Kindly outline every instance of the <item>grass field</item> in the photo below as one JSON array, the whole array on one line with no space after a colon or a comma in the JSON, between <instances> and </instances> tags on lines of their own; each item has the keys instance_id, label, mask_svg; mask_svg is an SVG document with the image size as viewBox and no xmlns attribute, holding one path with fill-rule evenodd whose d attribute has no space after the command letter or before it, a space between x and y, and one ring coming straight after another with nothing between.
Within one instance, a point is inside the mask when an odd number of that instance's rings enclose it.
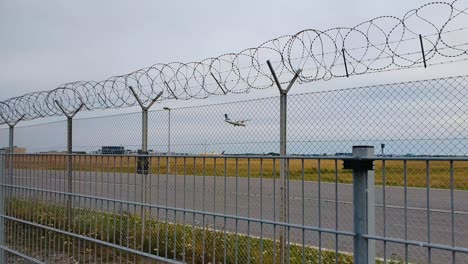
<instances>
[{"instance_id":1,"label":"grass field","mask_svg":"<svg viewBox=\"0 0 468 264\"><path fill-rule=\"evenodd\" d=\"M87 241L62 234L53 230L62 230L152 254L178 260L184 260L188 263L206 263L216 260L212 263L223 263L225 258L227 263L246 263L248 258L253 263L275 263L279 263L279 244L269 239L261 239L240 234L226 233L222 230L214 231L208 226L204 227L161 222L155 219L142 220L139 214L119 214L103 212L87 209L73 209L73 222L68 227L66 206L21 199L15 199L7 207L8 214L20 219L51 228L49 230L13 221L7 219L7 234L9 246L29 255L34 255L46 258L56 253L72 255L84 261L92 257L94 263L99 260L112 259L118 263L120 259L127 260L135 260L140 264L144 259L146 263L157 263L146 258ZM300 263L304 260L308 263L319 263L319 251L313 247L298 245L290 245L290 263ZM336 259L340 263L353 263L352 255L339 253L337 256L334 251L323 250L320 255L324 263L334 263ZM146 231L142 233L143 223ZM202 237L205 242L203 248Z\"/></svg>"},{"instance_id":2,"label":"grass field","mask_svg":"<svg viewBox=\"0 0 468 264\"><path fill-rule=\"evenodd\" d=\"M280 160L271 158L234 158L212 157L201 158L185 157L170 158L154 156L149 158L149 167L152 174L168 174L168 164L170 168L170 174L184 175L196 175L261 178L279 178ZM318 181L331 182L352 183L352 171L343 169L342 160L312 159L302 159L298 158L289 160L289 179L294 180ZM407 187L427 187L429 174L429 187L434 188L451 188L450 161L432 161L428 163L424 161L406 161L406 167ZM78 171L87 171L125 173L135 173L137 166L137 157L129 156L73 156L73 170ZM15 157L14 168L36 170L67 170L66 156L37 155L20 155ZM385 185L398 186L404 186L405 180L404 161L375 161L375 182L379 185L383 184L385 175ZM453 183L454 189L464 190L468 189L468 162L460 161L453 161Z\"/></svg>"}]
</instances>

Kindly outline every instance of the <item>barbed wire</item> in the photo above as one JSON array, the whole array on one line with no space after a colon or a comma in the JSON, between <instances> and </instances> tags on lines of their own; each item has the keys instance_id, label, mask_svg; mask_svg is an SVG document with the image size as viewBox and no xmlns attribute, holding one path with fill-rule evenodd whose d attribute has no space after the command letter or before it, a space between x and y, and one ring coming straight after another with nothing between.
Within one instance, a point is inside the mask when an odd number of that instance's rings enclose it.
<instances>
[{"instance_id":1,"label":"barbed wire","mask_svg":"<svg viewBox=\"0 0 468 264\"><path fill-rule=\"evenodd\" d=\"M137 105L137 100L128 87L132 86L141 103L148 104L159 95L158 101L173 99L205 98L212 95L222 95L230 93L245 93L253 89L265 89L274 85L274 81L265 62L271 60L280 83L287 83L298 70L304 70L300 73L298 81L304 83L343 77L441 64L465 60L468 54L465 34L452 34L467 28L468 22L467 8L459 6L462 1L449 2L431 2L409 11L400 18L392 16L380 16L361 23L353 27L338 27L325 30L306 29L293 35L283 36L267 41L256 47L243 50L237 53L229 53L195 62L186 63L176 62L164 64L160 63L122 75L114 76L102 81L79 81L64 84L50 91L33 92L0 102L0 124L13 123L21 119L28 120L43 117L71 114L82 107L88 110L129 107Z\"/></svg>"}]
</instances>

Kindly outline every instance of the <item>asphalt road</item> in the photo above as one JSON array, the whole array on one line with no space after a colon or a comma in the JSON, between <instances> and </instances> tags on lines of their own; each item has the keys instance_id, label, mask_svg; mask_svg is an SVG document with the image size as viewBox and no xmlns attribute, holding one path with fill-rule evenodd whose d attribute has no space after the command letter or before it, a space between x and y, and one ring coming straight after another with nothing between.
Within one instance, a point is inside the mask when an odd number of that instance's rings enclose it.
<instances>
[{"instance_id":1,"label":"asphalt road","mask_svg":"<svg viewBox=\"0 0 468 264\"><path fill-rule=\"evenodd\" d=\"M174 222L184 222L201 226L208 226L219 230L225 228L231 232L269 238L278 238L278 227L275 232L272 225L243 220L236 221L230 218L203 216L202 211L267 220L279 220L280 190L280 182L270 179L200 176L147 175L147 203L171 207L184 208L201 211L194 215L178 212L152 209L152 215ZM407 239L446 245L452 245L452 237L455 246L468 248L468 191L454 191L454 234L452 234L451 199L451 190L416 188L407 188L407 206L405 222L404 187L386 187L384 200L383 188L377 186L375 190L376 202L376 235L405 239L405 230ZM344 184L290 181L289 186L289 223L348 231L353 231L352 185ZM142 175L123 173L96 172L74 172L73 189L75 193L127 201L142 201ZM42 171L16 170L13 185L33 187L48 190L67 191L66 173L62 171ZM317 246L334 250L336 241L335 234L321 233L290 228L289 238L291 242ZM78 207L91 207L107 211L137 211L140 209L121 203L111 204L90 202L93 200L75 198L74 205ZM424 263L428 261L428 248L409 246L409 261ZM388 258L404 260L405 246L387 242L386 253ZM451 252L432 250L431 254L433 263L447 263L452 261ZM338 251L353 252L352 237L338 236ZM54 199L58 196L47 196L43 193L25 191L17 195L29 195L39 199ZM468 263L468 254L457 254L457 263ZM383 257L384 247L382 242L377 242L377 256Z\"/></svg>"}]
</instances>

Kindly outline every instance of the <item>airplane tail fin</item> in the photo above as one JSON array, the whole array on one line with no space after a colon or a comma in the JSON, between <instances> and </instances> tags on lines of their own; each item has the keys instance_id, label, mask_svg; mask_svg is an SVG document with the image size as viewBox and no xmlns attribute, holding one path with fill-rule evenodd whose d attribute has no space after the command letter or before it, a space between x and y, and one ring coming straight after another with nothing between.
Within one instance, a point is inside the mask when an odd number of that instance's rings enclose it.
<instances>
[{"instance_id":1,"label":"airplane tail fin","mask_svg":"<svg viewBox=\"0 0 468 264\"><path fill-rule=\"evenodd\" d=\"M226 114L224 114L225 118L225 120L229 120L228 115Z\"/></svg>"}]
</instances>

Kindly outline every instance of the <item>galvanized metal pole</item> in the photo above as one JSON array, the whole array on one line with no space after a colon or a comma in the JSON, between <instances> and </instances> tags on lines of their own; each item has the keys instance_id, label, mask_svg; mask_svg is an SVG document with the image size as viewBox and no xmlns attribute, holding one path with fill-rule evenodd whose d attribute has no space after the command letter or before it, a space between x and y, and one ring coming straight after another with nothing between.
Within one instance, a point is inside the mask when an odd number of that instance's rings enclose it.
<instances>
[{"instance_id":1,"label":"galvanized metal pole","mask_svg":"<svg viewBox=\"0 0 468 264\"><path fill-rule=\"evenodd\" d=\"M373 161L369 161L368 158L374 157L374 146L353 146L353 156L355 159L353 165L353 197L354 225L353 229L355 234L354 239L354 263L359 264L375 263L375 241L364 239L363 234L371 235L375 234L375 199L374 178ZM361 158L365 158L364 162L361 162Z\"/></svg>"},{"instance_id":2,"label":"galvanized metal pole","mask_svg":"<svg viewBox=\"0 0 468 264\"><path fill-rule=\"evenodd\" d=\"M375 235L376 218L375 215L375 170L368 170L367 179L367 235ZM368 264L375 264L376 254L376 240L367 240L368 249L367 254ZM374 155L374 150L372 147L371 154L373 158Z\"/></svg>"},{"instance_id":3,"label":"galvanized metal pole","mask_svg":"<svg viewBox=\"0 0 468 264\"><path fill-rule=\"evenodd\" d=\"M147 182L147 175L150 169L148 163L148 111L151 107L163 93L162 91L154 98L151 101L147 106L145 106L132 86L129 86L129 88L142 110L142 143L141 152L142 156L139 157L139 161L137 163L137 173L140 173L142 175L141 184L142 191L141 198L141 202L146 205L147 202L148 189ZM145 233L145 229L146 215L149 215L147 208L142 207L141 210L142 232L142 238Z\"/></svg>"},{"instance_id":4,"label":"galvanized metal pole","mask_svg":"<svg viewBox=\"0 0 468 264\"><path fill-rule=\"evenodd\" d=\"M142 108L142 147L141 147L143 155L147 155L148 147L148 109L144 108ZM142 174L142 189L143 187L142 194L142 203L146 204L147 200L147 175L144 171ZM143 172L146 168L146 162L147 157L142 158L143 168Z\"/></svg>"},{"instance_id":5,"label":"galvanized metal pole","mask_svg":"<svg viewBox=\"0 0 468 264\"><path fill-rule=\"evenodd\" d=\"M67 200L67 207L68 227L70 230L72 226L73 212L72 214L73 207L73 203L72 205L73 198L71 194L73 193L73 174L72 176L73 169L72 165L73 159L72 153L73 139L72 133L73 127L73 119L76 114L85 106L83 102L77 109L72 112L66 110L59 101L56 100L55 102L58 107L63 113L67 118L67 191L69 194Z\"/></svg>"},{"instance_id":6,"label":"galvanized metal pole","mask_svg":"<svg viewBox=\"0 0 468 264\"><path fill-rule=\"evenodd\" d=\"M24 114L15 122L11 124L7 122L9 129L9 143L8 156L9 162L9 174L10 175L6 176L6 155L0 155L0 179L2 184L13 184L13 175L14 141L14 128L18 122L20 122L24 118ZM5 191L6 187L2 186L0 189L0 213L5 216L5 202L7 198L11 197L11 188L9 188L8 192ZM0 240L1 246L6 246L6 229L4 217L0 217ZM7 258L4 250L0 248L0 263L7 263Z\"/></svg>"},{"instance_id":7,"label":"galvanized metal pole","mask_svg":"<svg viewBox=\"0 0 468 264\"><path fill-rule=\"evenodd\" d=\"M142 151L145 152L148 150L148 111L147 109L143 109L142 112Z\"/></svg>"},{"instance_id":8,"label":"galvanized metal pole","mask_svg":"<svg viewBox=\"0 0 468 264\"><path fill-rule=\"evenodd\" d=\"M172 109L168 108L169 113L168 114L168 154L172 153L171 152L171 110ZM168 173L170 173L170 162L168 162Z\"/></svg>"},{"instance_id":9,"label":"galvanized metal pole","mask_svg":"<svg viewBox=\"0 0 468 264\"><path fill-rule=\"evenodd\" d=\"M13 172L13 164L14 144L14 127L23 119L25 115L24 115L19 118L19 119L12 123L8 122L5 118L5 122L8 124L9 128L9 149L8 153L10 154L9 157L9 177L11 178L11 182L12 182Z\"/></svg>"},{"instance_id":10,"label":"galvanized metal pole","mask_svg":"<svg viewBox=\"0 0 468 264\"><path fill-rule=\"evenodd\" d=\"M72 128L73 122L72 124L73 117L71 116L67 116L67 174L68 188L67 192L69 193L67 201L68 223L68 228L71 229L72 223L72 216L73 218L72 211L72 198L71 194L73 193L73 187L72 166L72 144L73 146L72 139L73 141L72 132Z\"/></svg>"},{"instance_id":11,"label":"galvanized metal pole","mask_svg":"<svg viewBox=\"0 0 468 264\"><path fill-rule=\"evenodd\" d=\"M287 152L287 93L281 90L280 95L280 156L286 156ZM280 161L280 197L281 201L280 204L281 208L280 213L280 222L286 222L288 218L287 212L288 212L287 204L288 200L287 194L288 194L287 188L288 184L287 183L288 179L287 174L286 159L282 158ZM286 236L287 234L286 229L283 225L280 229L281 262L282 263L288 263L285 261L286 255L286 243L287 239Z\"/></svg>"},{"instance_id":12,"label":"galvanized metal pole","mask_svg":"<svg viewBox=\"0 0 468 264\"><path fill-rule=\"evenodd\" d=\"M13 153L14 143L14 125L9 125L9 152L12 153Z\"/></svg>"},{"instance_id":13,"label":"galvanized metal pole","mask_svg":"<svg viewBox=\"0 0 468 264\"><path fill-rule=\"evenodd\" d=\"M8 153L10 154L9 157L9 177L13 178L13 163L14 145L14 125L9 124L9 149Z\"/></svg>"},{"instance_id":14,"label":"galvanized metal pole","mask_svg":"<svg viewBox=\"0 0 468 264\"><path fill-rule=\"evenodd\" d=\"M287 153L287 97L288 93L299 76L301 70L296 71L294 76L289 83L287 88L283 89L269 60L267 64L272 74L274 80L280 92L280 155L284 157ZM287 188L289 179L288 175L287 160L281 157L280 162L280 222L284 223L288 222L288 204L289 200L288 193L289 193ZM286 251L287 231L286 227L282 225L280 228L280 252L281 264L288 263Z\"/></svg>"},{"instance_id":15,"label":"galvanized metal pole","mask_svg":"<svg viewBox=\"0 0 468 264\"><path fill-rule=\"evenodd\" d=\"M171 150L171 111L172 109L168 107L163 107L163 109L168 111L168 148L167 153L170 154ZM170 172L170 160L168 160L167 168L168 172L169 174Z\"/></svg>"},{"instance_id":16,"label":"galvanized metal pole","mask_svg":"<svg viewBox=\"0 0 468 264\"><path fill-rule=\"evenodd\" d=\"M4 217L0 217L0 244L1 246L6 247L6 240L5 238L6 234L6 230ZM6 187L1 185L0 190L0 214L5 215L5 202L6 198L8 198L5 191ZM0 155L0 182L3 184L9 183L6 181L5 172L5 155ZM0 248L0 263L7 263L6 255L4 250Z\"/></svg>"}]
</instances>

